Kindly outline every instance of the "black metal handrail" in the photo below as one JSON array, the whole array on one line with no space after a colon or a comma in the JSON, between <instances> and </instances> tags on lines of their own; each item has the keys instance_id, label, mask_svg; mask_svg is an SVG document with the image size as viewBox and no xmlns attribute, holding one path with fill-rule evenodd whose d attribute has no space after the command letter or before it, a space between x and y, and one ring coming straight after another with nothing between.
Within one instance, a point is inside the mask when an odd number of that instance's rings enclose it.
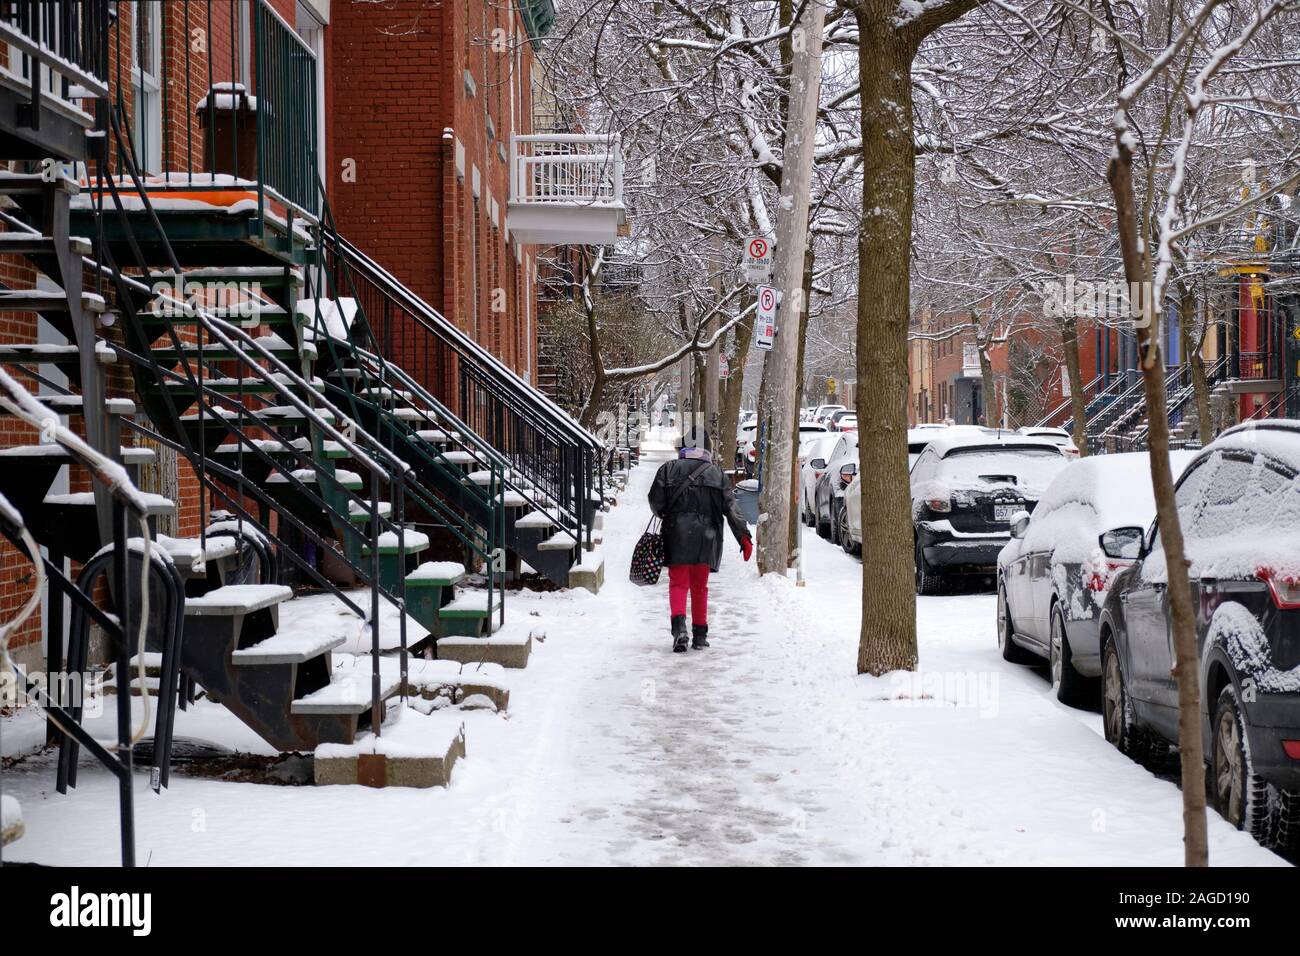
<instances>
[{"instance_id":1,"label":"black metal handrail","mask_svg":"<svg viewBox=\"0 0 1300 956\"><path fill-rule=\"evenodd\" d=\"M107 95L108 60L105 42L110 24L110 2L106 0L24 0L0 5L0 41L9 45L19 61L16 69L32 86L34 108L44 96L51 95L64 102Z\"/></svg>"},{"instance_id":2,"label":"black metal handrail","mask_svg":"<svg viewBox=\"0 0 1300 956\"><path fill-rule=\"evenodd\" d=\"M1055 406L1034 425L1039 428L1052 426L1057 417L1072 408L1072 397L1066 397L1059 404ZM1086 383L1081 390L1085 398L1085 402L1090 400L1086 397L1093 392L1102 379L1102 375L1097 375Z\"/></svg>"},{"instance_id":3,"label":"black metal handrail","mask_svg":"<svg viewBox=\"0 0 1300 956\"><path fill-rule=\"evenodd\" d=\"M419 367L434 371L435 389L454 395L458 405L458 418L499 452L516 472L546 496L546 507L578 538L590 542L591 529L584 500L597 490L601 442L451 323L369 257L340 236L324 234L322 249L328 270L348 276L377 347L386 354L413 358Z\"/></svg>"}]
</instances>

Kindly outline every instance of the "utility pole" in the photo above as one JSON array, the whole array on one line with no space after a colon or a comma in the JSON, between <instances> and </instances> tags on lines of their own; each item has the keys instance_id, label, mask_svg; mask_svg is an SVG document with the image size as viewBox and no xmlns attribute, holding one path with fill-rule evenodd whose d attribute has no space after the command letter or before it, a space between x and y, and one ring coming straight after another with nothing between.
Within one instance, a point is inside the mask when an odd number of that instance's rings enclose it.
<instances>
[{"instance_id":1,"label":"utility pole","mask_svg":"<svg viewBox=\"0 0 1300 956\"><path fill-rule=\"evenodd\" d=\"M789 526L795 458L791 440L791 425L797 400L799 331L802 311L808 307L803 300L804 253L807 237L825 14L822 0L812 0L792 34L793 56L774 265L776 288L781 292L776 339L765 361L766 405L760 416L768 422L772 443L760 499L760 524L758 538L758 568L761 573L786 574L789 554Z\"/></svg>"}]
</instances>

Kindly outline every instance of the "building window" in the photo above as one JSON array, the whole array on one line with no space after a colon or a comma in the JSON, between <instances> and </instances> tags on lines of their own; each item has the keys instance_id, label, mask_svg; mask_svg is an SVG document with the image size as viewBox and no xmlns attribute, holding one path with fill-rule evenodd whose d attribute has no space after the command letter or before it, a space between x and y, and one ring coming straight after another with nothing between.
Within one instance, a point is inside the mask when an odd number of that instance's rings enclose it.
<instances>
[{"instance_id":1,"label":"building window","mask_svg":"<svg viewBox=\"0 0 1300 956\"><path fill-rule=\"evenodd\" d=\"M472 222L470 276L471 287L469 296L470 304L470 330L473 338L478 342L480 333L480 293L479 270L480 221L481 215L479 197L474 197L472 201Z\"/></svg>"},{"instance_id":2,"label":"building window","mask_svg":"<svg viewBox=\"0 0 1300 956\"><path fill-rule=\"evenodd\" d=\"M136 1L132 11L132 46L134 57L131 75L134 101L133 144L137 158L145 170L157 172L162 170L161 61L161 4Z\"/></svg>"}]
</instances>

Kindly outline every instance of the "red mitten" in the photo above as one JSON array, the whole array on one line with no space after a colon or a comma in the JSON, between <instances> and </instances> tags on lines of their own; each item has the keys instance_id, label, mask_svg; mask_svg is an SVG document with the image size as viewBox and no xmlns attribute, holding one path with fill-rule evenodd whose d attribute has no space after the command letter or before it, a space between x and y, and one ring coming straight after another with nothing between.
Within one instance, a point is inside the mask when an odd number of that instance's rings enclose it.
<instances>
[{"instance_id":1,"label":"red mitten","mask_svg":"<svg viewBox=\"0 0 1300 956\"><path fill-rule=\"evenodd\" d=\"M741 551L744 559L747 563L752 556L753 550L752 538L746 536L741 543Z\"/></svg>"}]
</instances>

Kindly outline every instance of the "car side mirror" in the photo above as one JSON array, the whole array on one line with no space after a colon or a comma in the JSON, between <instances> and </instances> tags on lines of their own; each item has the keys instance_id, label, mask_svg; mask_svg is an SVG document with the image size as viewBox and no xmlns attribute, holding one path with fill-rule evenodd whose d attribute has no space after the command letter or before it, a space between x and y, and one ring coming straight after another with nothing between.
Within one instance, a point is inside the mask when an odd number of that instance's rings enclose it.
<instances>
[{"instance_id":1,"label":"car side mirror","mask_svg":"<svg viewBox=\"0 0 1300 956\"><path fill-rule=\"evenodd\" d=\"M840 471L840 475L841 479L846 485L852 481L857 472L857 465L850 462L841 466Z\"/></svg>"},{"instance_id":2,"label":"car side mirror","mask_svg":"<svg viewBox=\"0 0 1300 956\"><path fill-rule=\"evenodd\" d=\"M1099 544L1106 557L1127 560L1137 560L1145 555L1145 531L1141 527L1129 526L1109 530L1099 535Z\"/></svg>"},{"instance_id":3,"label":"car side mirror","mask_svg":"<svg viewBox=\"0 0 1300 956\"><path fill-rule=\"evenodd\" d=\"M1020 539L1024 537L1027 532L1031 518L1029 512L1023 510L1018 512L1010 519L1010 532L1012 537L1016 539Z\"/></svg>"},{"instance_id":4,"label":"car side mirror","mask_svg":"<svg viewBox=\"0 0 1300 956\"><path fill-rule=\"evenodd\" d=\"M809 463L812 468L820 470L826 468L826 460L823 458L814 458Z\"/></svg>"}]
</instances>

